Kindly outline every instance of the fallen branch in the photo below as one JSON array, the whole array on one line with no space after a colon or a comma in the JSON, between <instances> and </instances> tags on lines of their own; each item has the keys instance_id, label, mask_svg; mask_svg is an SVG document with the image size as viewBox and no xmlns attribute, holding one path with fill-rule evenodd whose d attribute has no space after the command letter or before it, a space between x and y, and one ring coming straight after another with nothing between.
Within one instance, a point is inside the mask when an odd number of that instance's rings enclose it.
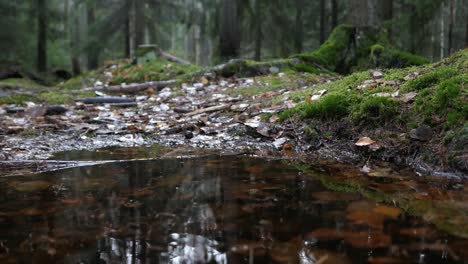
<instances>
[{"instance_id":1,"label":"fallen branch","mask_svg":"<svg viewBox=\"0 0 468 264\"><path fill-rule=\"evenodd\" d=\"M87 104L104 104L123 103L133 103L134 101L133 99L121 97L95 97L91 98L85 98L76 100L77 102L81 102Z\"/></svg>"},{"instance_id":2,"label":"fallen branch","mask_svg":"<svg viewBox=\"0 0 468 264\"><path fill-rule=\"evenodd\" d=\"M140 83L125 85L106 86L102 86L90 87L82 89L84 91L98 91L122 93L137 93L148 89L149 88L159 89L162 88L172 85L176 84L178 82L175 80L169 80L167 81L153 81L144 83Z\"/></svg>"},{"instance_id":3,"label":"fallen branch","mask_svg":"<svg viewBox=\"0 0 468 264\"><path fill-rule=\"evenodd\" d=\"M160 56L164 58L169 61L173 62L187 65L191 64L190 62L180 58L174 56L168 53L161 50L160 51Z\"/></svg>"},{"instance_id":4,"label":"fallen branch","mask_svg":"<svg viewBox=\"0 0 468 264\"><path fill-rule=\"evenodd\" d=\"M196 110L192 112L185 114L185 116L192 116L200 114L209 112L213 112L222 110L229 109L230 108L232 104L221 104L223 105L219 105L206 108Z\"/></svg>"}]
</instances>

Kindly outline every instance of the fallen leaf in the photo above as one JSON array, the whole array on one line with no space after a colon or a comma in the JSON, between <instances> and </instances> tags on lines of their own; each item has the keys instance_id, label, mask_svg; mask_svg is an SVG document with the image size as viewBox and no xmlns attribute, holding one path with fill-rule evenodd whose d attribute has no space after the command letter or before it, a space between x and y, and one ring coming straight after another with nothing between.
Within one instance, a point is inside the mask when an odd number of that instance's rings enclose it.
<instances>
[{"instance_id":1,"label":"fallen leaf","mask_svg":"<svg viewBox=\"0 0 468 264\"><path fill-rule=\"evenodd\" d=\"M376 143L377 142L368 137L363 137L359 139L355 144L357 146L368 146Z\"/></svg>"},{"instance_id":2,"label":"fallen leaf","mask_svg":"<svg viewBox=\"0 0 468 264\"><path fill-rule=\"evenodd\" d=\"M384 204L373 209L373 212L387 216L395 219L399 217L401 213L401 209L395 207L385 206Z\"/></svg>"},{"instance_id":3,"label":"fallen leaf","mask_svg":"<svg viewBox=\"0 0 468 264\"><path fill-rule=\"evenodd\" d=\"M346 217L347 220L359 225L363 224L373 228L379 229L383 229L385 217L384 215L378 214L372 212L360 211L356 211L349 213Z\"/></svg>"}]
</instances>

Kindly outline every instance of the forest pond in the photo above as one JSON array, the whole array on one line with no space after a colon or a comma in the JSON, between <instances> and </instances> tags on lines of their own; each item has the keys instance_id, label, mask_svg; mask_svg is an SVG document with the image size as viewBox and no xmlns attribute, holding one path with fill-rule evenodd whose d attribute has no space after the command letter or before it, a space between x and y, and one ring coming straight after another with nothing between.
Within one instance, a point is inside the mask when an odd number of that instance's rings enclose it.
<instances>
[{"instance_id":1,"label":"forest pond","mask_svg":"<svg viewBox=\"0 0 468 264\"><path fill-rule=\"evenodd\" d=\"M19 177L8 177L0 179L0 250L0 263L322 263L467 263L467 239L454 237L436 229L422 219L408 215L398 208L388 204L376 203L356 193L330 191L316 178L280 160L268 160L244 156L212 156L197 158L173 158L154 160L117 162Z\"/></svg>"}]
</instances>

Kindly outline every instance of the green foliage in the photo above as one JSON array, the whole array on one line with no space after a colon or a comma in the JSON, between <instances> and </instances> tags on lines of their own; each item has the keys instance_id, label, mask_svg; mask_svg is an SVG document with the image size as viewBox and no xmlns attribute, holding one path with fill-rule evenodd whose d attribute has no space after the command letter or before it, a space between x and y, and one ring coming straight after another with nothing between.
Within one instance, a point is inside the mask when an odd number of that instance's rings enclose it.
<instances>
[{"instance_id":1,"label":"green foliage","mask_svg":"<svg viewBox=\"0 0 468 264\"><path fill-rule=\"evenodd\" d=\"M393 120L398 113L397 107L398 105L395 101L390 98L386 97L379 97L371 96L366 98L361 102L354 105L352 111L351 116L354 121L359 122L363 122L367 124L376 125L381 125L389 121Z\"/></svg>"},{"instance_id":2,"label":"green foliage","mask_svg":"<svg viewBox=\"0 0 468 264\"><path fill-rule=\"evenodd\" d=\"M438 67L440 68L435 68L423 75L407 82L403 85L402 89L405 91L420 91L426 88L428 88L444 80L448 79L457 74L457 70L450 67Z\"/></svg>"},{"instance_id":3,"label":"green foliage","mask_svg":"<svg viewBox=\"0 0 468 264\"><path fill-rule=\"evenodd\" d=\"M376 44L371 46L371 56L379 56L381 54L385 51L385 47L383 45L379 44Z\"/></svg>"}]
</instances>

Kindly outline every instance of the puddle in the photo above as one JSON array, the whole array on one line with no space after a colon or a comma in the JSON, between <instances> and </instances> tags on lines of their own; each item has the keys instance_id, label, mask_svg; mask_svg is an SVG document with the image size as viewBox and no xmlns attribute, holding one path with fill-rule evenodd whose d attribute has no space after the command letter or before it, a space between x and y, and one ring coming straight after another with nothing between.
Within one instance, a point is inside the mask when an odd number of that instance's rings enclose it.
<instances>
[{"instance_id":1,"label":"puddle","mask_svg":"<svg viewBox=\"0 0 468 264\"><path fill-rule=\"evenodd\" d=\"M355 193L334 192L324 187L323 182L312 175L305 174L280 161L235 156L211 157L194 159L167 159L152 161L132 161L104 164L20 177L0 178L0 263L7 263L74 263L466 263L468 259L468 240L452 236L438 230L420 218L409 216L396 207L376 203Z\"/></svg>"}]
</instances>

